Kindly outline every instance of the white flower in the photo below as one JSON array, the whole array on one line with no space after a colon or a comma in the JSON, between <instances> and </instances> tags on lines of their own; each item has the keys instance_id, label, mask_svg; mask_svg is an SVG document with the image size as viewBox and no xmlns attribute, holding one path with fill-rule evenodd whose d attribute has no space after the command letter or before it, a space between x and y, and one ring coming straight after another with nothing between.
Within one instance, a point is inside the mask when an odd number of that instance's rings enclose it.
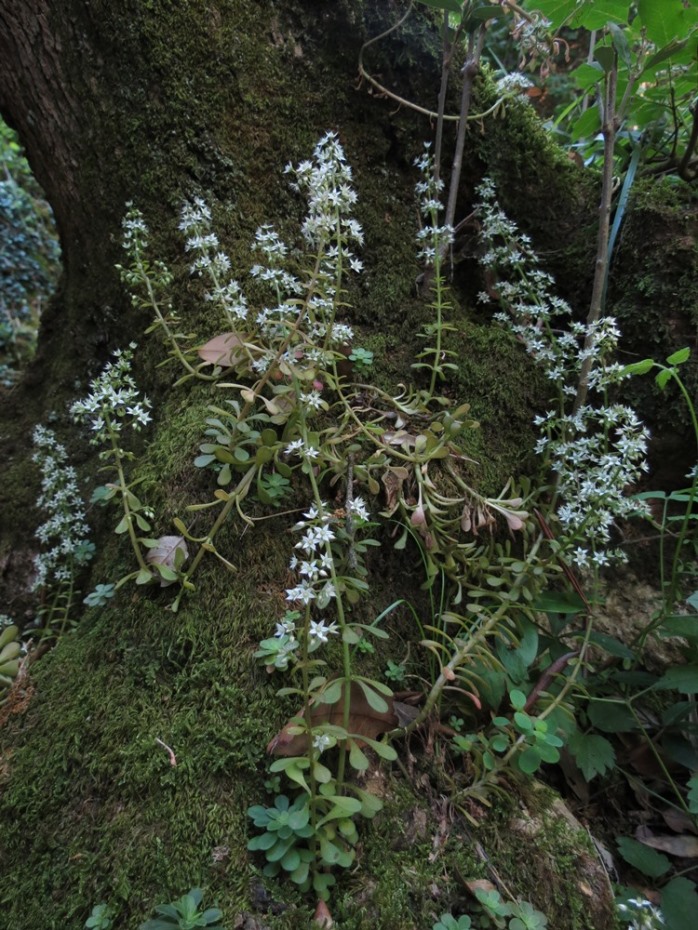
<instances>
[{"instance_id":1,"label":"white flower","mask_svg":"<svg viewBox=\"0 0 698 930\"><path fill-rule=\"evenodd\" d=\"M310 627L309 634L311 642L320 643L327 643L329 635L337 635L339 631L336 622L333 622L328 625L324 620L318 622L314 621L310 621Z\"/></svg>"},{"instance_id":2,"label":"white flower","mask_svg":"<svg viewBox=\"0 0 698 930\"><path fill-rule=\"evenodd\" d=\"M322 526L315 527L313 531L313 538L317 544L328 543L335 539L335 535L327 524Z\"/></svg>"},{"instance_id":3,"label":"white flower","mask_svg":"<svg viewBox=\"0 0 698 930\"><path fill-rule=\"evenodd\" d=\"M313 742L313 746L320 754L326 749L332 746L335 742L333 738L325 734L319 734L314 737Z\"/></svg>"},{"instance_id":4,"label":"white flower","mask_svg":"<svg viewBox=\"0 0 698 930\"><path fill-rule=\"evenodd\" d=\"M286 601L293 602L299 601L305 605L309 604L316 596L312 587L306 580L302 580L295 588L287 589L286 592Z\"/></svg>"},{"instance_id":5,"label":"white flower","mask_svg":"<svg viewBox=\"0 0 698 930\"><path fill-rule=\"evenodd\" d=\"M65 447L58 442L54 432L38 424L33 433L35 451L32 458L41 471L41 492L36 505L47 512L49 518L38 527L35 534L42 544L50 548L35 557L34 562L36 573L34 589L53 583L70 580L78 566L90 560L94 552L94 547L88 540L89 534L84 505L78 489L75 469L67 465L67 453Z\"/></svg>"},{"instance_id":6,"label":"white flower","mask_svg":"<svg viewBox=\"0 0 698 930\"><path fill-rule=\"evenodd\" d=\"M356 496L348 505L347 509L350 514L364 521L368 521L370 517L366 504L362 497Z\"/></svg>"}]
</instances>

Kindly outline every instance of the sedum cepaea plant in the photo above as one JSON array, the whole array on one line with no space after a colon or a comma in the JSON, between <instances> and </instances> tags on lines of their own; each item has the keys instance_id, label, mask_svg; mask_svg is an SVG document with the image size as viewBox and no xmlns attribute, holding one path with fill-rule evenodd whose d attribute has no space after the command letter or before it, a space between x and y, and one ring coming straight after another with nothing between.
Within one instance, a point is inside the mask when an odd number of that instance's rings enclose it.
<instances>
[{"instance_id":1,"label":"sedum cepaea plant","mask_svg":"<svg viewBox=\"0 0 698 930\"><path fill-rule=\"evenodd\" d=\"M430 586L446 572L462 599L466 576L489 565L489 543L466 541L463 536L491 526L499 515L513 531L521 531L528 517L516 493L485 499L466 481L469 459L461 452L462 433L477 426L467 419L467 404L455 408L435 391L446 372L442 340L447 329L445 288L441 273L433 277L435 321L423 334L436 343L422 354L429 386L390 395L370 385L352 386L339 372L337 364L351 348L353 330L344 320L343 279L363 267L354 253L364 234L351 213L356 197L348 164L335 133L319 141L311 160L287 168L293 187L307 199L307 213L301 229L306 255L300 262L271 226L259 227L253 247L252 290L267 297L260 309L254 309L240 282L230 277L230 264L213 230L211 209L199 198L184 206L180 223L193 274L203 279L206 297L228 329L202 345L192 333L187 342L162 324L169 271L146 258L147 230L143 218L131 208L126 218L124 244L131 263L124 279L140 288L138 300L150 305L171 356L186 355L185 375L210 372L224 398L211 409L196 465L213 472L217 488L213 501L191 509L219 511L206 535L194 537L181 519L176 528L199 548L185 574L174 609L207 551L234 570L234 564L216 547L215 536L232 513L252 526L259 517L243 503L250 496L265 504L263 477L302 478L310 486L311 502L295 529L301 534L289 566L297 581L285 592L289 607L271 636L261 643L256 656L270 669L292 677L282 695L296 695L301 710L274 744L273 775L284 774L297 795L282 808L253 808L250 815L264 831L250 843L267 854L269 872L286 871L302 888L311 887L324 898L333 879L326 869L353 863L356 837L353 815L373 816L381 802L348 781L348 769L363 773L370 763L363 749L368 745L386 759L395 758L394 749L375 738L384 730L399 730L389 687L355 672L353 646L384 635L380 627L352 622L348 612L368 590L364 552L377 541L363 537L369 510L356 488L385 496L384 517L403 523L396 545L403 549L410 535L421 544ZM452 668L465 667L475 654L488 661L488 638L506 616L504 606L486 623L469 624L472 635L449 636L442 649L455 649ZM419 236L423 249L435 249L447 231L438 221L440 206L429 178L429 156L418 162L424 176L417 191L430 224ZM357 707L385 717L382 729L356 733ZM329 506L321 490L328 482L344 489L344 507ZM333 771L319 759L335 746L337 760ZM324 651L335 656L339 649L339 669L325 666ZM150 290L142 275L155 268ZM191 365L195 353L204 364ZM438 687L428 707L438 701Z\"/></svg>"},{"instance_id":2,"label":"sedum cepaea plant","mask_svg":"<svg viewBox=\"0 0 698 930\"><path fill-rule=\"evenodd\" d=\"M297 702L298 712L270 744L275 798L272 807L254 806L248 812L259 832L249 847L265 854L267 875L287 873L298 886L326 899L334 881L331 868L352 866L356 855L356 816L373 817L381 802L349 777L369 769L368 747L388 762L397 756L389 741L424 722L444 699L457 714L466 706L480 709L489 684L491 708L509 696L511 712L498 715L494 737L460 736L476 768L471 792L480 797L512 761L525 773L558 757L559 711L569 715L568 698L579 668L534 687L532 677L547 654L537 630L536 597L561 572L524 508L529 489L519 492L510 482L498 497L485 498L471 485L467 450L468 404L456 406L437 392L447 373L448 299L441 261L453 230L440 220L439 190L429 152L416 161L423 177L416 189L427 224L417 238L428 266L434 316L421 335L427 343L414 366L424 384L392 395L370 384L353 385L337 364L352 352L353 330L346 322L345 278L363 270L356 252L364 233L351 213L357 198L347 160L336 135L330 132L319 141L311 159L286 168L294 189L306 198L302 253L289 247L269 224L257 229L247 286L231 276L231 264L213 229L212 211L200 197L183 206L180 223L192 275L202 280L205 301L214 309L222 332L203 343L195 333L181 333L169 293L172 275L163 264L148 257L149 233L143 217L131 206L124 221L124 246L129 262L121 270L136 303L154 314L150 330L158 333L183 373L177 384L196 378L211 382L218 397L208 410L196 466L209 472L216 485L212 501L191 506L193 512L214 510L213 523L197 537L181 518L174 522L181 536L149 539L151 516L134 492L122 433L145 426L150 416L130 373L132 350L120 353L92 385L90 395L72 407L76 419L88 422L114 480L98 490L97 499L120 501L123 514L116 531L128 535L139 567L131 576L144 585L159 577L181 584L172 607L177 610L203 557L209 552L234 572L235 565L216 543L217 533L234 514L249 527L260 521L259 506L273 507L287 488L305 487L308 501L296 526L285 612L254 653L267 669L288 679L278 694ZM450 592L423 631L425 647L436 657L435 675L421 710L401 718L389 686L360 673L361 646L388 635L377 623L360 623L360 602L369 592L368 548L375 545L366 497L383 499L382 520L397 523L396 548L419 544L428 587L445 584ZM522 327L550 304L549 282L522 260L512 272L524 288L538 288L521 314ZM143 553L167 538L199 547L185 571L181 557L167 573ZM500 227L491 233L502 269L511 250ZM530 328L545 330L555 362L564 355L544 318ZM499 519L519 541L501 541L487 532ZM556 554L591 532L584 521L555 550ZM560 437L548 442L570 441L574 432L560 407ZM610 524L601 524L600 540L607 544ZM585 427L596 434L598 422L589 416ZM560 479L555 495L571 494ZM609 420L601 431L611 434L615 425ZM335 503L328 503L327 490L334 487Z\"/></svg>"},{"instance_id":3,"label":"sedum cepaea plant","mask_svg":"<svg viewBox=\"0 0 698 930\"><path fill-rule=\"evenodd\" d=\"M40 525L35 534L44 548L34 559L36 574L33 589L42 593L42 605L39 611L39 619L45 636L55 632L62 634L70 625L77 577L81 570L93 557L96 548L90 539L84 504L78 488L76 471L68 462L67 450L58 440L54 431L38 424L33 431L34 452L32 459L41 472L41 492L36 505L48 514L48 518Z\"/></svg>"},{"instance_id":4,"label":"sedum cepaea plant","mask_svg":"<svg viewBox=\"0 0 698 930\"><path fill-rule=\"evenodd\" d=\"M133 577L138 584L149 583L154 576L147 564L138 532L150 532L152 513L140 500L133 491L139 480L128 481L127 465L135 459L134 453L124 448L124 436L131 432L138 432L151 421L149 399L140 395L131 371L135 342L126 349L115 351L113 359L90 384L90 393L84 398L73 403L69 411L75 422L88 425L91 433L90 444L100 446L99 459L103 464L101 469L114 475L115 480L98 487L93 494L93 501L105 504L118 500L123 514L115 530L117 534L127 533L138 565L136 572L121 579L118 585Z\"/></svg>"}]
</instances>

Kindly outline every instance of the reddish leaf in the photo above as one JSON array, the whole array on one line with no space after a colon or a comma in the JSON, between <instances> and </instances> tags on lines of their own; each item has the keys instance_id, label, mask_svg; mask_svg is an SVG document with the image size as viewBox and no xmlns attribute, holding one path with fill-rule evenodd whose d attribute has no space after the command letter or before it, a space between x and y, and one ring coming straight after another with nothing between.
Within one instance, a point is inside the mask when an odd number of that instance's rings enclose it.
<instances>
[{"instance_id":1,"label":"reddish leaf","mask_svg":"<svg viewBox=\"0 0 698 930\"><path fill-rule=\"evenodd\" d=\"M394 706L394 700L392 696L382 695L388 706L388 711L378 712L371 707L358 683L352 681L348 732L352 735L376 740L381 734L399 726L399 718ZM270 742L267 747L267 752L279 756L294 756L307 753L308 741L307 733L295 733L298 725L292 719ZM317 726L326 723L336 726L343 726L344 693L339 701L331 705L319 702L312 704L310 714L312 726ZM294 719L302 718L305 711L301 710ZM364 743L359 739L355 741L360 747ZM404 710L400 707L401 717Z\"/></svg>"},{"instance_id":2,"label":"reddish leaf","mask_svg":"<svg viewBox=\"0 0 698 930\"><path fill-rule=\"evenodd\" d=\"M235 366L244 358L244 354L240 347L243 345L243 341L236 333L228 332L215 337L197 349L197 353L204 362L225 368Z\"/></svg>"},{"instance_id":3,"label":"reddish leaf","mask_svg":"<svg viewBox=\"0 0 698 930\"><path fill-rule=\"evenodd\" d=\"M318 930L331 930L335 925L327 904L323 901L319 900L313 918L314 926L318 928Z\"/></svg>"}]
</instances>

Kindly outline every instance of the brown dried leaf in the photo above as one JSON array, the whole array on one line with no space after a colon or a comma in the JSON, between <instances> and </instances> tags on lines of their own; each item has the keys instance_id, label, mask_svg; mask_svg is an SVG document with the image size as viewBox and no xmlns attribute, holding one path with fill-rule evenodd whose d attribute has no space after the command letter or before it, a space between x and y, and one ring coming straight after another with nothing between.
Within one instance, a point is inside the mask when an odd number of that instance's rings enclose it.
<instances>
[{"instance_id":1,"label":"brown dried leaf","mask_svg":"<svg viewBox=\"0 0 698 930\"><path fill-rule=\"evenodd\" d=\"M381 480L384 486L386 497L386 512L389 516L397 509L404 482L408 479L409 473L407 469L401 466L387 468L381 477Z\"/></svg>"},{"instance_id":2,"label":"brown dried leaf","mask_svg":"<svg viewBox=\"0 0 698 930\"><path fill-rule=\"evenodd\" d=\"M388 711L380 712L371 707L360 685L352 681L348 732L352 735L375 740L383 733L396 728L399 724L399 717L395 709L393 697L380 694L388 706ZM295 732L298 718L302 718L305 713L302 709L270 742L267 747L267 752L279 756L293 756L305 754L308 746L308 734ZM336 704L315 703L311 707L310 714L312 725L316 726L325 723L337 726L343 726L344 693ZM357 746L363 745L362 740L356 739Z\"/></svg>"},{"instance_id":3,"label":"brown dried leaf","mask_svg":"<svg viewBox=\"0 0 698 930\"><path fill-rule=\"evenodd\" d=\"M245 358L242 348L244 342L237 333L227 332L215 337L197 349L197 353L204 362L224 368L233 367Z\"/></svg>"},{"instance_id":4,"label":"brown dried leaf","mask_svg":"<svg viewBox=\"0 0 698 930\"><path fill-rule=\"evenodd\" d=\"M683 811L672 808L668 808L659 812L669 828L678 833L689 831L693 833L698 833L693 817Z\"/></svg>"},{"instance_id":5,"label":"brown dried leaf","mask_svg":"<svg viewBox=\"0 0 698 930\"><path fill-rule=\"evenodd\" d=\"M698 836L685 834L683 835L667 835L637 836L638 840L643 844L681 858L698 858Z\"/></svg>"}]
</instances>

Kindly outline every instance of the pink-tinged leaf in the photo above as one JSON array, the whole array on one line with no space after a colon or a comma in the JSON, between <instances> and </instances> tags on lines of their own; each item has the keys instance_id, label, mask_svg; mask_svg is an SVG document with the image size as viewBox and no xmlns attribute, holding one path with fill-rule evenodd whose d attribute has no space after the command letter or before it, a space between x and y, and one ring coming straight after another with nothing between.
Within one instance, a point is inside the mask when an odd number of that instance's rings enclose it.
<instances>
[{"instance_id":1,"label":"pink-tinged leaf","mask_svg":"<svg viewBox=\"0 0 698 930\"><path fill-rule=\"evenodd\" d=\"M524 521L529 515L527 512L523 511L516 513L509 511L505 511L504 514L506 521L511 531L521 530L524 526Z\"/></svg>"},{"instance_id":2,"label":"pink-tinged leaf","mask_svg":"<svg viewBox=\"0 0 698 930\"><path fill-rule=\"evenodd\" d=\"M196 350L203 362L224 368L233 367L239 363L244 357L244 353L242 349L243 341L237 333L229 332L218 335Z\"/></svg>"},{"instance_id":3,"label":"pink-tinged leaf","mask_svg":"<svg viewBox=\"0 0 698 930\"><path fill-rule=\"evenodd\" d=\"M313 926L318 928L318 930L331 930L335 926L334 921L327 905L324 901L319 900L313 917Z\"/></svg>"},{"instance_id":4,"label":"pink-tinged leaf","mask_svg":"<svg viewBox=\"0 0 698 930\"><path fill-rule=\"evenodd\" d=\"M189 556L187 545L183 537L179 536L162 536L157 541L157 545L149 549L146 558L146 562L151 565L161 565L173 572L178 572ZM160 580L161 587L169 586L175 579L164 578L161 573Z\"/></svg>"}]
</instances>

